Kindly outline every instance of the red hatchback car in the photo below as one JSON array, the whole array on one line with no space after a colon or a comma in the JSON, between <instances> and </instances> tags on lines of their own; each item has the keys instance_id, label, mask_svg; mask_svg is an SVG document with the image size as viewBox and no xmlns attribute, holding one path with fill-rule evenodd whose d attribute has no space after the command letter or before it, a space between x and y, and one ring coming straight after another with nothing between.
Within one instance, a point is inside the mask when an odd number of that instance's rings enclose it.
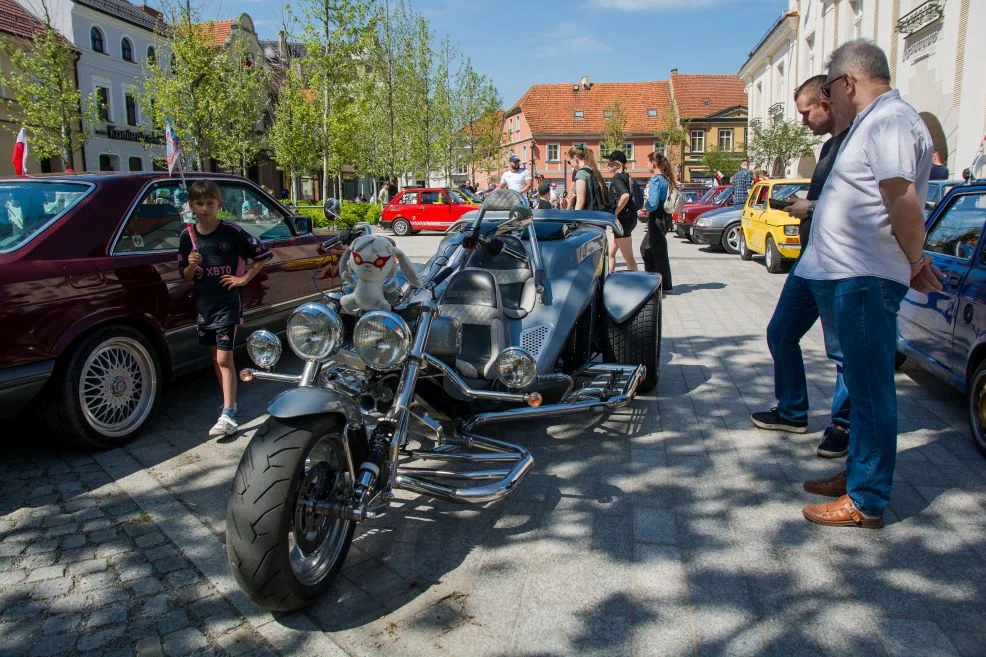
<instances>
[{"instance_id":1,"label":"red hatchback car","mask_svg":"<svg viewBox=\"0 0 986 657\"><path fill-rule=\"evenodd\" d=\"M731 203L732 195L732 185L720 185L708 190L697 202L687 203L683 206L681 214L676 217L674 227L679 237L691 239L691 228L698 216L708 211L719 208Z\"/></svg>"},{"instance_id":2,"label":"red hatchback car","mask_svg":"<svg viewBox=\"0 0 986 657\"><path fill-rule=\"evenodd\" d=\"M402 236L416 233L422 230L444 231L464 214L478 208L473 204L469 203L468 199L457 190L451 190L447 188L406 188L399 192L382 211L380 223L384 228L389 228L395 235Z\"/></svg>"},{"instance_id":3,"label":"red hatchback car","mask_svg":"<svg viewBox=\"0 0 986 657\"><path fill-rule=\"evenodd\" d=\"M145 424L166 379L210 364L209 351L197 345L192 283L182 280L178 270L177 242L185 225L180 209L179 181L158 172L0 179L0 373L0 418L10 417L31 405L46 428L89 447L109 447L129 442ZM237 333L238 344L256 327L283 331L287 317L298 303L317 297L312 277L336 279L338 253L323 253L320 238L310 232L309 219L293 215L247 179L217 174L192 174L189 179L208 177L219 185L224 202L219 217L235 221L275 253L262 270L242 291L245 327Z\"/></svg>"}]
</instances>

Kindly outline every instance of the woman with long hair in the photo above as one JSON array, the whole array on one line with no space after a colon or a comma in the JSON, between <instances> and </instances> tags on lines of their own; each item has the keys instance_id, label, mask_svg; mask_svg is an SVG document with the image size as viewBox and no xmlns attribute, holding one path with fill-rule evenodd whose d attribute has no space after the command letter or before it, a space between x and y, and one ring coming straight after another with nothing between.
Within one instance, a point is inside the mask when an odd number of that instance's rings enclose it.
<instances>
[{"instance_id":1,"label":"woman with long hair","mask_svg":"<svg viewBox=\"0 0 986 657\"><path fill-rule=\"evenodd\" d=\"M573 145L567 152L569 165L575 170L575 182L573 195L569 200L568 209L581 210L605 210L607 205L606 190L605 182L596 162L594 154L591 150L579 145Z\"/></svg>"},{"instance_id":2,"label":"woman with long hair","mask_svg":"<svg viewBox=\"0 0 986 657\"><path fill-rule=\"evenodd\" d=\"M660 273L662 277L662 288L665 293L672 291L672 280L668 252L668 244L665 236L666 216L664 205L671 185L677 186L673 168L665 156L657 152L650 152L647 157L652 175L649 184L648 197L644 205L648 213L646 238L642 246L641 251L646 271Z\"/></svg>"},{"instance_id":3,"label":"woman with long hair","mask_svg":"<svg viewBox=\"0 0 986 657\"><path fill-rule=\"evenodd\" d=\"M622 237L616 237L614 232L609 234L608 263L610 272L615 271L617 249L622 253L628 270L633 271L638 270L632 247L632 240L631 233L638 222L636 213L630 204L631 188L631 180L627 170L627 159L624 151L616 150L602 158L606 161L607 171L612 174L610 186L610 192L615 203L614 214L622 228Z\"/></svg>"}]
</instances>

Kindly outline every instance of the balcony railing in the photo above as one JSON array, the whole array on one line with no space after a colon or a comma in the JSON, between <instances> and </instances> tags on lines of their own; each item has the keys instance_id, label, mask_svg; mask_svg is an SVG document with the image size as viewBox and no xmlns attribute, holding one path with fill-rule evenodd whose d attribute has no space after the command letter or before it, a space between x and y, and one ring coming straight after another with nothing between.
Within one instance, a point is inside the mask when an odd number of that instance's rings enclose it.
<instances>
[{"instance_id":1,"label":"balcony railing","mask_svg":"<svg viewBox=\"0 0 986 657\"><path fill-rule=\"evenodd\" d=\"M944 9L942 0L928 0L899 19L896 25L897 32L907 35L912 34L943 18Z\"/></svg>"},{"instance_id":2,"label":"balcony railing","mask_svg":"<svg viewBox=\"0 0 986 657\"><path fill-rule=\"evenodd\" d=\"M771 105L768 110L768 115L773 119L779 119L783 115L784 109L784 102L778 102Z\"/></svg>"}]
</instances>

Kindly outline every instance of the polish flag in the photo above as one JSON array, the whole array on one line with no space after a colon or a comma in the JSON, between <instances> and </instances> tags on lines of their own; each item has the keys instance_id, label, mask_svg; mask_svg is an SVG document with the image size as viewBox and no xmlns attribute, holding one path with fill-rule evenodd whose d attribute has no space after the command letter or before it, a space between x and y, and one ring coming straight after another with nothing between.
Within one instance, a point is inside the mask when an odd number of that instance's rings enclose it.
<instances>
[{"instance_id":1,"label":"polish flag","mask_svg":"<svg viewBox=\"0 0 986 657\"><path fill-rule=\"evenodd\" d=\"M28 149L25 129L22 127L19 132L16 141L13 152L12 161L16 176L24 176L27 172L27 161Z\"/></svg>"},{"instance_id":2,"label":"polish flag","mask_svg":"<svg viewBox=\"0 0 986 657\"><path fill-rule=\"evenodd\" d=\"M715 173L714 177L717 183L721 183L724 177L724 174L720 171L718 169Z\"/></svg>"}]
</instances>

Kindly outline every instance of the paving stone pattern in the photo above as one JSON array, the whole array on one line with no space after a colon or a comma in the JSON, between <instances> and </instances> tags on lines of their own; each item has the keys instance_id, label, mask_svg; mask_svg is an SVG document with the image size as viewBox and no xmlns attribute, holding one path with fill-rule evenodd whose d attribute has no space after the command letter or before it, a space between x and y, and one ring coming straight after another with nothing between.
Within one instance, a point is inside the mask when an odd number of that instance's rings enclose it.
<instances>
[{"instance_id":1,"label":"paving stone pattern","mask_svg":"<svg viewBox=\"0 0 986 657\"><path fill-rule=\"evenodd\" d=\"M217 393L208 371L170 385L149 430L125 450L99 454L16 446L32 427L14 425L0 458L0 655L512 655L901 655L986 656L986 463L969 440L962 396L907 364L898 375L900 442L894 494L883 531L819 528L803 521L799 508L815 499L800 488L803 480L836 472L843 464L813 455L827 419L835 368L825 359L817 326L804 340L811 406L810 434L799 436L759 431L750 425L749 413L773 405L771 361L762 337L785 275L768 275L759 259L751 263L671 239L675 293L666 299L660 389L608 419L585 415L566 425L528 424L499 428L499 436L528 445L537 461L530 477L502 504L474 510L405 494L387 517L361 526L340 578L328 595L304 612L275 616L250 606L222 571L226 492L243 447L262 420L263 404L281 388L268 383L244 386L239 397L244 433L233 440L209 441L204 434L214 419ZM403 237L402 246L419 261L432 253L437 237ZM175 531L183 520L204 531Z\"/></svg>"}]
</instances>

